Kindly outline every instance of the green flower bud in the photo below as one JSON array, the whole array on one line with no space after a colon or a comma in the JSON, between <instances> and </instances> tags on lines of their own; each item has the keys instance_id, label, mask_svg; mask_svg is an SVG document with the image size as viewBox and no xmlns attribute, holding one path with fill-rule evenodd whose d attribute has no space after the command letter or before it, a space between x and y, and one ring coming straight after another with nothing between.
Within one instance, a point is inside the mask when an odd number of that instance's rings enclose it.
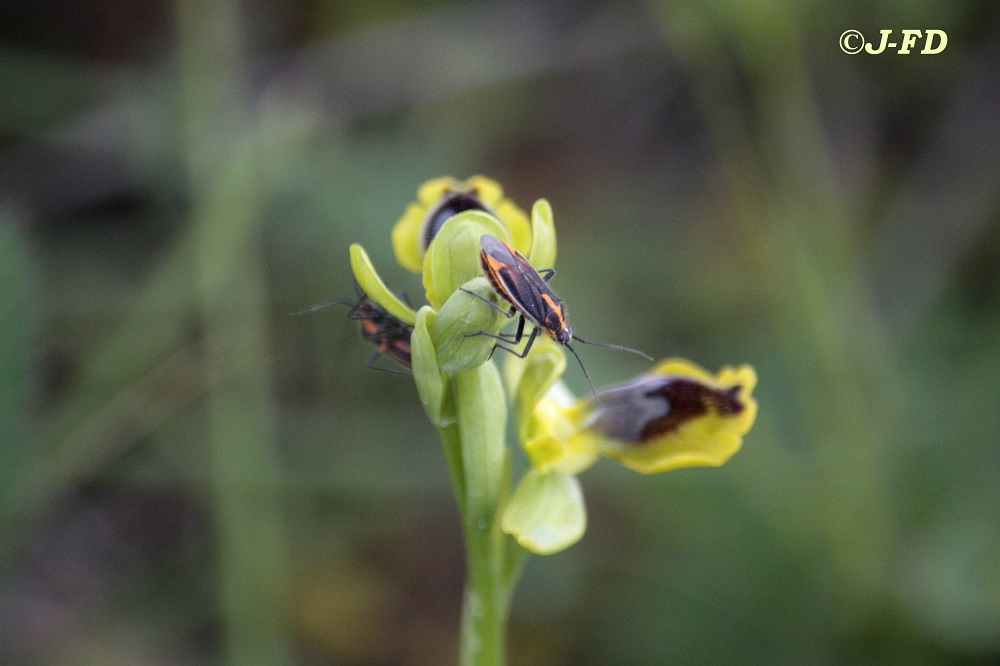
<instances>
[{"instance_id":1,"label":"green flower bud","mask_svg":"<svg viewBox=\"0 0 1000 666\"><path fill-rule=\"evenodd\" d=\"M467 211L454 216L444 223L424 257L423 279L427 300L435 310L440 310L449 297L467 282L483 274L480 262L481 245L480 240L485 233L509 241L510 237L505 227L491 215L480 211Z\"/></svg>"},{"instance_id":2,"label":"green flower bud","mask_svg":"<svg viewBox=\"0 0 1000 666\"><path fill-rule=\"evenodd\" d=\"M486 332L495 335L508 320L500 313L465 291L457 290L446 300L429 326L430 336L433 341L441 371L450 374L473 368L487 362L497 341L485 335L473 335L480 332ZM461 288L487 299L494 299L494 293L485 277L477 277L464 284Z\"/></svg>"}]
</instances>

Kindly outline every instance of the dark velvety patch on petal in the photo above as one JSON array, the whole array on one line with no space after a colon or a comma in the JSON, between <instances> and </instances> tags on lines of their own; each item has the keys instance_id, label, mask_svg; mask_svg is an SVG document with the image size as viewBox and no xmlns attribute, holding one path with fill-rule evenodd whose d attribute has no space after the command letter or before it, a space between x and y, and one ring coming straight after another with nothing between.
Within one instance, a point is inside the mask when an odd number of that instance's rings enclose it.
<instances>
[{"instance_id":1,"label":"dark velvety patch on petal","mask_svg":"<svg viewBox=\"0 0 1000 666\"><path fill-rule=\"evenodd\" d=\"M449 192L429 211L422 230L422 237L423 247L425 251L444 223L453 216L469 210L478 210L493 213L480 199L476 190L461 192Z\"/></svg>"},{"instance_id":2,"label":"dark velvety patch on petal","mask_svg":"<svg viewBox=\"0 0 1000 666\"><path fill-rule=\"evenodd\" d=\"M645 441L675 431L683 424L708 412L709 408L714 408L717 413L723 416L738 414L745 408L738 400L739 386L723 390L713 388L693 380L676 378L666 383L655 393L667 403L667 412L662 416L651 420L645 424L640 433L639 442Z\"/></svg>"},{"instance_id":3,"label":"dark velvety patch on petal","mask_svg":"<svg viewBox=\"0 0 1000 666\"><path fill-rule=\"evenodd\" d=\"M687 422L707 414L711 409L721 416L731 416L741 413L745 407L739 400L740 385L724 389L718 389L693 379L674 375L648 376L613 387L601 393L601 404L595 425L608 437L632 443L639 444L675 431Z\"/></svg>"}]
</instances>

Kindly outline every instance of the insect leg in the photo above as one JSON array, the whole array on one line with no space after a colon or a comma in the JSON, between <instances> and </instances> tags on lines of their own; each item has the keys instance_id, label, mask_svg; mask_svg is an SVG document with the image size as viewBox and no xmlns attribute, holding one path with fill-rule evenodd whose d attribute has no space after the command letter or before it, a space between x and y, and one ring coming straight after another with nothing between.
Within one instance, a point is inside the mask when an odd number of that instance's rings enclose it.
<instances>
[{"instance_id":1,"label":"insect leg","mask_svg":"<svg viewBox=\"0 0 1000 666\"><path fill-rule=\"evenodd\" d=\"M499 344L495 344L490 354L489 359L498 348L512 354L520 358L525 358L529 352L538 333L539 328L535 327L530 334L523 350L519 352L517 350L507 346ZM493 336L488 337L495 337L495 339L500 339Z\"/></svg>"},{"instance_id":2,"label":"insect leg","mask_svg":"<svg viewBox=\"0 0 1000 666\"><path fill-rule=\"evenodd\" d=\"M371 370L376 371L399 375L410 376L412 373L393 368L376 366L374 363L379 357L383 355L383 351L376 350L369 358L366 362L366 367Z\"/></svg>"},{"instance_id":3,"label":"insect leg","mask_svg":"<svg viewBox=\"0 0 1000 666\"><path fill-rule=\"evenodd\" d=\"M522 315L519 319L516 333L512 334L505 334L501 333L497 335L492 334L482 331L476 333L468 334L464 337L470 337L483 336L506 342L509 338L512 344L518 344L522 338L525 325L525 319Z\"/></svg>"},{"instance_id":4,"label":"insect leg","mask_svg":"<svg viewBox=\"0 0 1000 666\"><path fill-rule=\"evenodd\" d=\"M516 309L512 306L508 311L501 308L488 299L474 292L460 287L460 290L484 302L492 308L505 316L509 319L515 315Z\"/></svg>"}]
</instances>

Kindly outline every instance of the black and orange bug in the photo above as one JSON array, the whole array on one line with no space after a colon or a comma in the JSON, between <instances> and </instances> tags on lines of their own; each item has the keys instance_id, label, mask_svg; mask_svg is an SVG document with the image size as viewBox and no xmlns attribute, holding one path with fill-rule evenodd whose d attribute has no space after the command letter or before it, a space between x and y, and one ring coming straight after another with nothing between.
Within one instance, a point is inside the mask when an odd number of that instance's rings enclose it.
<instances>
[{"instance_id":1,"label":"black and orange bug","mask_svg":"<svg viewBox=\"0 0 1000 666\"><path fill-rule=\"evenodd\" d=\"M358 300L354 302L344 299L328 301L291 313L297 315L312 312L329 306L341 304L350 304L351 308L347 318L359 321L361 337L376 346L376 350L366 362L366 367L373 370L406 375L411 373L396 369L376 366L375 361L383 354L405 368L411 368L411 353L410 338L413 331L413 327L392 315L365 294L361 289L357 288Z\"/></svg>"},{"instance_id":2,"label":"black and orange bug","mask_svg":"<svg viewBox=\"0 0 1000 666\"><path fill-rule=\"evenodd\" d=\"M522 351L497 343L493 350L499 348L523 358L528 354L539 330L569 349L576 358L592 391L596 394L588 373L577 353L569 343L573 340L588 344L634 353L652 361L652 357L640 351L625 346L586 341L575 334L574 329L568 322L565 305L546 283L555 273L554 269L537 270L511 245L491 235L485 234L481 237L481 248L480 260L485 275L498 295L511 304L510 310L504 310L485 298L469 290L463 290L510 318L520 314L517 330L513 336L495 335L482 331L468 335L469 337L481 335L516 345L522 340L526 319L534 326Z\"/></svg>"}]
</instances>

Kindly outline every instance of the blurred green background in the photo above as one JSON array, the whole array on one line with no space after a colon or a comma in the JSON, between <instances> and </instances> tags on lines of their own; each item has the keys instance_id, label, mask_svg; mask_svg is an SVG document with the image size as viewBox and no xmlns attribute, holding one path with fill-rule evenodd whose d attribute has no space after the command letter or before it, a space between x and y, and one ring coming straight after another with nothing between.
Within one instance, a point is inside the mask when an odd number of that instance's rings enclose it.
<instances>
[{"instance_id":1,"label":"blurred green background","mask_svg":"<svg viewBox=\"0 0 1000 666\"><path fill-rule=\"evenodd\" d=\"M583 542L563 554L529 561L511 617L511 664L995 664L1000 651L1000 4L973 1L429 2L10 0L0 5L0 656L2 664L449 664L454 660L463 564L461 538L440 447L407 378L365 370L369 348L340 309L291 318L289 311L353 292L347 245L361 241L390 285L421 302L420 280L394 264L387 234L422 181L441 175L491 175L526 210L540 196L552 202L560 243L556 288L581 334L707 365L750 362L759 370L760 417L740 453L726 467L642 477L605 461L582 477L591 522ZM842 31L944 29L948 48L936 55L845 55L837 44ZM596 385L620 381L645 369L633 356L587 347L581 352ZM572 364L566 379L581 394L587 386Z\"/></svg>"}]
</instances>

